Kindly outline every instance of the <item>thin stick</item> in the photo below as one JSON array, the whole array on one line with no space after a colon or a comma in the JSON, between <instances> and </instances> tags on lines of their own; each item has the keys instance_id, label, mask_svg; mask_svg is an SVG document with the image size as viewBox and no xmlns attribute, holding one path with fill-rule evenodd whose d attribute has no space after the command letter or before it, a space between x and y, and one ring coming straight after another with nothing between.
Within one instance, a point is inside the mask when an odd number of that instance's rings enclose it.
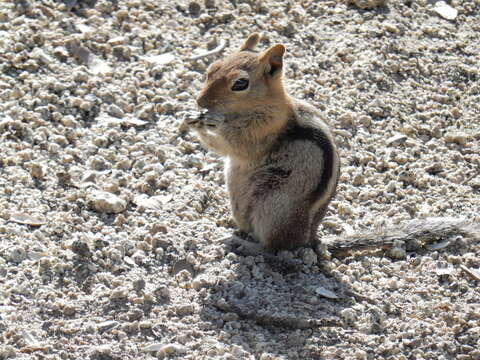
<instances>
[{"instance_id":1,"label":"thin stick","mask_svg":"<svg viewBox=\"0 0 480 360\"><path fill-rule=\"evenodd\" d=\"M10 245L1 249L0 250L0 254L9 249L13 247L15 245Z\"/></svg>"},{"instance_id":2,"label":"thin stick","mask_svg":"<svg viewBox=\"0 0 480 360\"><path fill-rule=\"evenodd\" d=\"M217 47L211 50L198 55L193 56L188 59L192 61L198 60L198 59L216 54L220 52L226 47L227 43L226 41L222 39Z\"/></svg>"},{"instance_id":3,"label":"thin stick","mask_svg":"<svg viewBox=\"0 0 480 360\"><path fill-rule=\"evenodd\" d=\"M474 174L470 176L465 180L462 183L462 185L466 185L467 183L478 175L478 172L474 172Z\"/></svg>"},{"instance_id":4,"label":"thin stick","mask_svg":"<svg viewBox=\"0 0 480 360\"><path fill-rule=\"evenodd\" d=\"M469 275L473 278L480 281L480 274L477 273L477 272L470 269L463 265L460 265L460 268Z\"/></svg>"}]
</instances>

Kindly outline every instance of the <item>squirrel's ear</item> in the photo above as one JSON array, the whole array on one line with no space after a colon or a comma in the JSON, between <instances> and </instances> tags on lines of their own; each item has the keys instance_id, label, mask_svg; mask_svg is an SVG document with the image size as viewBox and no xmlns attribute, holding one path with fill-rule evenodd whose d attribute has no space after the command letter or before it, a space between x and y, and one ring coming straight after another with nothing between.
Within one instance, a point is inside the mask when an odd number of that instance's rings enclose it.
<instances>
[{"instance_id":1,"label":"squirrel's ear","mask_svg":"<svg viewBox=\"0 0 480 360\"><path fill-rule=\"evenodd\" d=\"M253 51L255 47L258 43L260 39L260 34L258 33L254 33L250 35L241 46L239 49L239 51Z\"/></svg>"},{"instance_id":2,"label":"squirrel's ear","mask_svg":"<svg viewBox=\"0 0 480 360\"><path fill-rule=\"evenodd\" d=\"M285 52L285 47L281 44L276 44L271 47L262 53L260 57L260 62L265 62L267 64L265 73L272 77L281 72L283 67L283 56Z\"/></svg>"}]
</instances>

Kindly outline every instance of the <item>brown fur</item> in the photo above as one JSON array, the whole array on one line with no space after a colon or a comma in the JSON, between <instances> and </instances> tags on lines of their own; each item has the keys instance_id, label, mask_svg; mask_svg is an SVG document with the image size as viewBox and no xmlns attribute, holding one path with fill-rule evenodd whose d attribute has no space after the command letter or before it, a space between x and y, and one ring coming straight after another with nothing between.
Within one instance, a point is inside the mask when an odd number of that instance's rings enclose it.
<instances>
[{"instance_id":1,"label":"brown fur","mask_svg":"<svg viewBox=\"0 0 480 360\"><path fill-rule=\"evenodd\" d=\"M234 218L240 230L249 233L265 247L273 249L290 249L313 243L318 225L335 191L339 175L339 160L333 137L320 112L308 104L292 98L285 92L282 79L284 46L277 44L262 52L254 52L259 36L253 33L244 43L237 52L212 64L208 70L205 84L197 99L198 105L214 115L221 114L224 120L210 120L207 127L201 120L195 122L200 141L208 148L227 157L225 172ZM241 91L233 91L232 87L238 79L248 79L248 89Z\"/></svg>"}]
</instances>

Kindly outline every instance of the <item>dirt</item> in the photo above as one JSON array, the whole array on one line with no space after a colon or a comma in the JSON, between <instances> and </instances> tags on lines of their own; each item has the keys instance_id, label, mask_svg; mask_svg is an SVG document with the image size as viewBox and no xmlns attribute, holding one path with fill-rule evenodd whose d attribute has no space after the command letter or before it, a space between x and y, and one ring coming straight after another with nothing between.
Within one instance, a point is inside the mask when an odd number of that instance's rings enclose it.
<instances>
[{"instance_id":1,"label":"dirt","mask_svg":"<svg viewBox=\"0 0 480 360\"><path fill-rule=\"evenodd\" d=\"M202 148L194 135L182 123L186 113L197 110L195 100L208 64L235 49L251 32L262 32L261 49L278 42L287 46L285 80L291 95L308 100L324 112L336 134L343 162L339 190L319 231L320 238L390 227L407 220L434 217L463 218L478 225L480 218L480 1L450 1L446 5L433 1L249 1L140 1L18 0L0 2L0 359L384 359L480 359L480 248L477 240L461 236L438 239L438 243L424 251L403 250L394 260L387 252L355 253L340 259L322 259L311 249L253 256L240 255L228 240L234 231L222 171L222 159Z\"/></svg>"}]
</instances>

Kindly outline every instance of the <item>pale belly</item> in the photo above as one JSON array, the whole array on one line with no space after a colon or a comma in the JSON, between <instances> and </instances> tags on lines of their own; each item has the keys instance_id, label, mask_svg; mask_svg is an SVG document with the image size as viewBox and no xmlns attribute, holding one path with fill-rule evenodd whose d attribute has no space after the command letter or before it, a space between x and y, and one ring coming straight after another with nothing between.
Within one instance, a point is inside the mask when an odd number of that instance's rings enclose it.
<instances>
[{"instance_id":1,"label":"pale belly","mask_svg":"<svg viewBox=\"0 0 480 360\"><path fill-rule=\"evenodd\" d=\"M225 176L227 183L228 191L231 205L232 215L239 229L247 233L252 231L252 227L250 218L251 209L253 198L253 191L250 179L249 181L252 170L236 166L227 160L225 163Z\"/></svg>"}]
</instances>

